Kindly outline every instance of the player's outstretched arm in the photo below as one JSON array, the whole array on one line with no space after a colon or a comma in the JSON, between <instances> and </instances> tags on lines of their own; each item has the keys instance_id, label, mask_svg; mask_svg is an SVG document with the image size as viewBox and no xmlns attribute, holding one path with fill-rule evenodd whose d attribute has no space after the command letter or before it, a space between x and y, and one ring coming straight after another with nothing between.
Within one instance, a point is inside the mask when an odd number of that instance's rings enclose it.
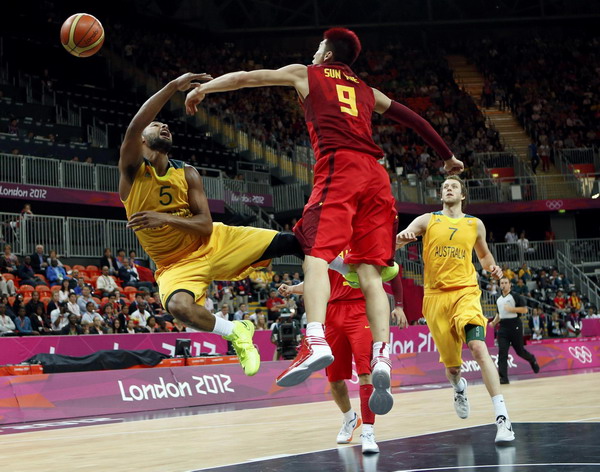
<instances>
[{"instance_id":1,"label":"player's outstretched arm","mask_svg":"<svg viewBox=\"0 0 600 472\"><path fill-rule=\"evenodd\" d=\"M397 234L396 241L396 250L412 242L417 241L417 237L425 234L429 220L431 216L429 212L414 219L406 229Z\"/></svg>"},{"instance_id":2,"label":"player's outstretched arm","mask_svg":"<svg viewBox=\"0 0 600 472\"><path fill-rule=\"evenodd\" d=\"M198 87L200 83L194 83L191 81L204 80L210 80L211 76L207 74L199 74L187 73L170 82L146 101L133 118L126 131L120 150L119 168L121 176L119 190L122 199L126 198L128 194L136 172L142 162L142 132L155 118L158 113L177 91L186 91L193 87Z\"/></svg>"},{"instance_id":3,"label":"player's outstretched arm","mask_svg":"<svg viewBox=\"0 0 600 472\"><path fill-rule=\"evenodd\" d=\"M162 212L149 211L139 212L132 215L128 222L127 227L136 231L168 225L182 231L191 233L203 237L207 237L211 235L213 227L207 198L205 194L201 177L197 170L190 166L185 166L185 175L188 186L188 200L192 217L184 217Z\"/></svg>"},{"instance_id":4,"label":"player's outstretched arm","mask_svg":"<svg viewBox=\"0 0 600 472\"><path fill-rule=\"evenodd\" d=\"M490 251L486 241L486 230L482 221L477 218L477 237L474 248L481 265L488 272L494 277L500 279L503 274L501 267L496 264L493 256Z\"/></svg>"},{"instance_id":5,"label":"player's outstretched arm","mask_svg":"<svg viewBox=\"0 0 600 472\"><path fill-rule=\"evenodd\" d=\"M384 94L378 90L373 88L375 99L375 111L403 125L415 130L424 140L430 146L444 159L446 172L451 175L461 173L464 169L464 164L455 157L442 138L428 122L418 114L401 104L392 100Z\"/></svg>"},{"instance_id":6,"label":"player's outstretched arm","mask_svg":"<svg viewBox=\"0 0 600 472\"><path fill-rule=\"evenodd\" d=\"M188 93L185 103L186 113L190 115L196 113L198 104L204 99L206 94L238 90L244 88L248 88L270 86L292 86L305 98L308 94L307 66L299 64L293 64L274 70L265 69L246 72L247 71L241 71L229 73L219 77L208 83Z\"/></svg>"}]
</instances>

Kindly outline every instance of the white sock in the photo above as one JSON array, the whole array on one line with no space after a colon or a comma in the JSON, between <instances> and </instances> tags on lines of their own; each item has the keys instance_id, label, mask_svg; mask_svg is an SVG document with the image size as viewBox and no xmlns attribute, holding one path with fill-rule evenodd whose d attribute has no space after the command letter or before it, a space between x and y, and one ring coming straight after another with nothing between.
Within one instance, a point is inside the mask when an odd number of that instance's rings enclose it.
<instances>
[{"instance_id":1,"label":"white sock","mask_svg":"<svg viewBox=\"0 0 600 472\"><path fill-rule=\"evenodd\" d=\"M344 263L344 261L342 257L338 256L329 264L329 268L343 275L346 275L350 270L349 265Z\"/></svg>"},{"instance_id":2,"label":"white sock","mask_svg":"<svg viewBox=\"0 0 600 472\"><path fill-rule=\"evenodd\" d=\"M313 336L317 337L324 338L324 333L323 324L322 324L318 322L311 322L307 324L306 331L306 336Z\"/></svg>"},{"instance_id":3,"label":"white sock","mask_svg":"<svg viewBox=\"0 0 600 472\"><path fill-rule=\"evenodd\" d=\"M389 358L389 344L387 343L380 342L377 342L373 343L373 357L380 357Z\"/></svg>"},{"instance_id":4,"label":"white sock","mask_svg":"<svg viewBox=\"0 0 600 472\"><path fill-rule=\"evenodd\" d=\"M450 381L453 386L455 391L458 392L463 392L466 386L466 381L461 377L458 382L454 382L453 380Z\"/></svg>"},{"instance_id":5,"label":"white sock","mask_svg":"<svg viewBox=\"0 0 600 472\"><path fill-rule=\"evenodd\" d=\"M501 415L507 418L508 420L508 414L504 400L503 395L501 394L493 397L492 396L492 400L494 408L496 418Z\"/></svg>"},{"instance_id":6,"label":"white sock","mask_svg":"<svg viewBox=\"0 0 600 472\"><path fill-rule=\"evenodd\" d=\"M228 336L232 334L234 325L233 322L215 316L215 324L214 328L212 332L219 335L224 336Z\"/></svg>"},{"instance_id":7,"label":"white sock","mask_svg":"<svg viewBox=\"0 0 600 472\"><path fill-rule=\"evenodd\" d=\"M362 429L362 433L366 434L370 433L374 433L374 425L372 424L363 424Z\"/></svg>"},{"instance_id":8,"label":"white sock","mask_svg":"<svg viewBox=\"0 0 600 472\"><path fill-rule=\"evenodd\" d=\"M355 411L351 408L350 410L344 413L343 412L344 420L345 422L349 422L353 420L355 416Z\"/></svg>"}]
</instances>

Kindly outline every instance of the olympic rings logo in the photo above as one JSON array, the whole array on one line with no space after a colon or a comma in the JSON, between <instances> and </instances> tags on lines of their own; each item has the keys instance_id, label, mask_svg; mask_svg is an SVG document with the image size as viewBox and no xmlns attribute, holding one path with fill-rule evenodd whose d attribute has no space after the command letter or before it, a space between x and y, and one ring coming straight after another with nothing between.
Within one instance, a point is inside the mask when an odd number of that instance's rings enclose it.
<instances>
[{"instance_id":1,"label":"olympic rings logo","mask_svg":"<svg viewBox=\"0 0 600 472\"><path fill-rule=\"evenodd\" d=\"M547 208L551 210L556 210L560 209L563 205L563 201L561 200L547 200L546 203Z\"/></svg>"},{"instance_id":2,"label":"olympic rings logo","mask_svg":"<svg viewBox=\"0 0 600 472\"><path fill-rule=\"evenodd\" d=\"M575 347L569 347L569 351L572 356L580 362L584 364L592 362L592 352L585 346L577 346Z\"/></svg>"}]
</instances>

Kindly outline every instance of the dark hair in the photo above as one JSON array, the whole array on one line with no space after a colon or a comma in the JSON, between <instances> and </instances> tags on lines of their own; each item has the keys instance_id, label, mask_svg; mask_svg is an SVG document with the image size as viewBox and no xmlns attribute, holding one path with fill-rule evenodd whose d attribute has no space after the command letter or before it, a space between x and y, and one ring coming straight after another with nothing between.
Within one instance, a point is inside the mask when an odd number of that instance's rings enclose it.
<instances>
[{"instance_id":1,"label":"dark hair","mask_svg":"<svg viewBox=\"0 0 600 472\"><path fill-rule=\"evenodd\" d=\"M345 28L331 28L324 32L324 39L327 40L326 45L326 51L331 51L333 54L335 62L340 62L350 66L355 62L361 50L361 44L359 39L353 31Z\"/></svg>"}]
</instances>

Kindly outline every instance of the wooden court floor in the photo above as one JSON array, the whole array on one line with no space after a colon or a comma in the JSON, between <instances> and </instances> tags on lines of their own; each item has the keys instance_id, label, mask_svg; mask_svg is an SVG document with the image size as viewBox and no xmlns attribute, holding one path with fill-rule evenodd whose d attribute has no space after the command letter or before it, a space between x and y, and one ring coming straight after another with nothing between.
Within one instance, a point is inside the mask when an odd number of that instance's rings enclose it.
<instances>
[{"instance_id":1,"label":"wooden court floor","mask_svg":"<svg viewBox=\"0 0 600 472\"><path fill-rule=\"evenodd\" d=\"M43 472L87 471L102 472L132 471L183 472L284 454L294 454L336 448L335 438L341 423L341 415L332 401L185 416L5 435L0 438L0 471L28 471ZM516 381L501 387L513 422L600 422L600 372ZM375 426L376 436L379 441L487 424L493 429L493 408L484 386L471 384L468 389L472 415L466 420L460 420L454 412L451 389L443 388L395 394L395 406L388 415L377 417ZM359 412L358 398L352 398L353 407ZM355 434L354 443L359 444L359 434ZM514 428L518 439L519 429ZM89 413L93 416L93 404Z\"/></svg>"}]
</instances>

